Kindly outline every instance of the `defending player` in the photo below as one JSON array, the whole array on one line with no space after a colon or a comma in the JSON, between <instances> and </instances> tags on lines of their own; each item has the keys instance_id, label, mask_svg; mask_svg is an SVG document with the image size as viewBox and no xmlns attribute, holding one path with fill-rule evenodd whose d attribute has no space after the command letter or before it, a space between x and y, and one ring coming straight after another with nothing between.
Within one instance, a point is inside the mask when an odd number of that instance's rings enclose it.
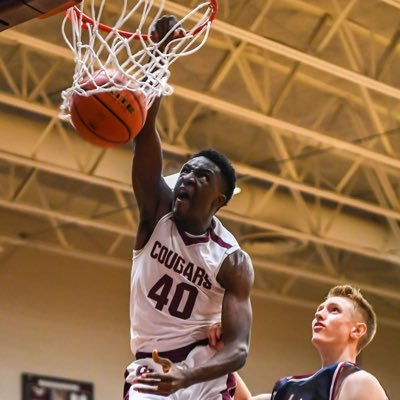
<instances>
[{"instance_id":1,"label":"defending player","mask_svg":"<svg viewBox=\"0 0 400 400\"><path fill-rule=\"evenodd\" d=\"M286 377L276 382L272 394L264 394L252 397L241 386L240 391L244 394L239 397L235 396L235 400L358 400L386 400L387 396L377 379L369 373L363 370L355 364L357 355L370 343L376 333L376 316L371 306L358 289L347 285L334 287L330 290L326 299L317 309L312 325L312 343L319 352L322 364L322 368L311 375ZM213 327L210 343L215 343L220 335L218 328Z\"/></svg>"},{"instance_id":2,"label":"defending player","mask_svg":"<svg viewBox=\"0 0 400 400\"><path fill-rule=\"evenodd\" d=\"M235 185L235 173L229 161L221 154L211 150L200 152L184 164L173 192L167 186L162 176L162 156L159 136L156 131L155 123L160 101L158 98L149 111L145 125L135 141L132 175L133 186L140 213L140 220L135 243L131 281L131 347L137 359L128 367L124 399L154 399L161 395L176 399L208 400L229 398L228 391L233 385L231 373L244 365L248 353L251 318L250 291L253 280L252 264L247 254L240 249L238 243L214 215L222 207L231 199ZM218 353L208 345L207 332L210 324L221 321L224 331L225 347ZM163 38L176 22L175 17L163 17L156 25L158 37ZM162 367L152 359L152 350L157 348L160 356L168 358L169 373L164 373Z\"/></svg>"}]
</instances>

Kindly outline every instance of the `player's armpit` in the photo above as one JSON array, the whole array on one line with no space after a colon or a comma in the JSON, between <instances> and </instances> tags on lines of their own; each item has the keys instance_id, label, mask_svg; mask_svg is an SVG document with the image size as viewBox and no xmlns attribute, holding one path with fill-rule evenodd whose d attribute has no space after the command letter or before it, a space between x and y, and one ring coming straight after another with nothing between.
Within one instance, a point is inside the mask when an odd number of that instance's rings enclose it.
<instances>
[{"instance_id":1,"label":"player's armpit","mask_svg":"<svg viewBox=\"0 0 400 400\"><path fill-rule=\"evenodd\" d=\"M379 382L374 376L369 373L365 371L359 371L347 377L344 381L338 396L338 400L387 400L387 397L382 387Z\"/></svg>"}]
</instances>

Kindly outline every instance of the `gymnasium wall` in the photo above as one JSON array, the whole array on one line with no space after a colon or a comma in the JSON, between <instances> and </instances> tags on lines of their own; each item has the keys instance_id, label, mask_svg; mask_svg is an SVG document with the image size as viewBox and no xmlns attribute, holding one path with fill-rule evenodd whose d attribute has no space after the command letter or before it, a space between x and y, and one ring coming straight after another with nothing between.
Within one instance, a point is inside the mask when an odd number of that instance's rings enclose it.
<instances>
[{"instance_id":1,"label":"gymnasium wall","mask_svg":"<svg viewBox=\"0 0 400 400\"><path fill-rule=\"evenodd\" d=\"M129 271L85 263L69 258L40 253L34 250L19 249L5 262L0 263L0 400L21 400L20 389L20 373L27 372L93 382L95 386L95 400L122 399L123 374L130 358L128 308L129 284Z\"/></svg>"},{"instance_id":2,"label":"gymnasium wall","mask_svg":"<svg viewBox=\"0 0 400 400\"><path fill-rule=\"evenodd\" d=\"M87 263L73 259L21 248L17 250L0 254L0 400L21 400L20 378L21 372L28 372L94 382L96 400L120 400L122 391L122 374L130 359L128 313L129 285L129 271ZM254 319L251 353L246 367L240 372L254 393L269 391L275 379L287 374L309 372L319 367L319 360L309 340L312 311L275 303L257 298L253 299ZM375 341L363 356L364 366L376 375L383 383L394 399L400 390L399 371L397 358L400 339L400 330L382 326Z\"/></svg>"}]
</instances>

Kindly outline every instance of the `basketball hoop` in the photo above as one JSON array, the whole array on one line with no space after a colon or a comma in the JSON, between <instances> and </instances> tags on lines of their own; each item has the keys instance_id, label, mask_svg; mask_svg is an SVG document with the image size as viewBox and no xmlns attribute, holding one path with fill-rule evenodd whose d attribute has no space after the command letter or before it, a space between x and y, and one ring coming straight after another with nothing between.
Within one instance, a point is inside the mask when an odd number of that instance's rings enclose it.
<instances>
[{"instance_id":1,"label":"basketball hoop","mask_svg":"<svg viewBox=\"0 0 400 400\"><path fill-rule=\"evenodd\" d=\"M72 86L62 93L63 103L61 107L62 117L70 119L70 99L73 94L88 96L96 93L120 90L132 90L129 82L136 81L138 90L142 91L146 98L146 106L150 107L155 98L172 94L173 90L168 83L170 74L169 67L178 58L192 54L199 50L207 40L211 25L218 11L218 0L213 0L201 3L180 20L160 42L156 42L151 34L154 25L163 13L165 0L158 0L156 5L154 0L137 0L133 6L128 6L129 0L121 0L121 7L115 7L116 1L98 0L83 0L79 7L75 6L68 10L62 26L62 31L65 41L75 55L75 69ZM102 19L108 5L119 11L113 26L103 24ZM106 74L110 80L100 87L96 83L97 74ZM163 45L169 35L173 35L180 28L179 38L175 36L167 45ZM125 79L113 80L116 73ZM91 90L85 90L88 86L88 82L92 83ZM160 46L166 48L161 51ZM137 26L132 28L133 23Z\"/></svg>"}]
</instances>

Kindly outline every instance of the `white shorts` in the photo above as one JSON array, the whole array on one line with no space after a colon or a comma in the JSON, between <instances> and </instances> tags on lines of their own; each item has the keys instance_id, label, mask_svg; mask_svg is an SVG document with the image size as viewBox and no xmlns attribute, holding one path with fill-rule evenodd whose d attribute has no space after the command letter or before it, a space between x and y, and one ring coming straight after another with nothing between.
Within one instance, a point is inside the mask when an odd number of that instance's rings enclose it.
<instances>
[{"instance_id":1,"label":"white shorts","mask_svg":"<svg viewBox=\"0 0 400 400\"><path fill-rule=\"evenodd\" d=\"M133 379L148 371L149 369L159 373L163 373L161 366L153 361L152 358L144 358L135 361L128 366L124 394L124 400L158 400L162 399L177 400L228 400L232 399L236 385L235 379L233 374L229 374L213 380L199 383L179 390L168 397L137 392L132 385ZM190 352L185 360L174 364L180 367L186 369L192 368L204 364L215 354L215 350L207 345L205 346L197 346Z\"/></svg>"}]
</instances>

